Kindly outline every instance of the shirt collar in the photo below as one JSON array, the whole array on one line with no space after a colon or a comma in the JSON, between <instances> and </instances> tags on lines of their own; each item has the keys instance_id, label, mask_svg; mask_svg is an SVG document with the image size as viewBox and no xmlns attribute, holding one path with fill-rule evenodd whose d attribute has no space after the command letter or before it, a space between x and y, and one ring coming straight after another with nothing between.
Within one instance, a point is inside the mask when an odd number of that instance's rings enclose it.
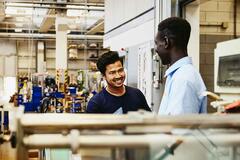
<instances>
[{"instance_id":1,"label":"shirt collar","mask_svg":"<svg viewBox=\"0 0 240 160\"><path fill-rule=\"evenodd\" d=\"M191 57L187 57L189 56L185 57L184 57L180 59L170 66L166 71L164 77L166 77L179 68L184 65L188 64L192 64L192 60Z\"/></svg>"}]
</instances>

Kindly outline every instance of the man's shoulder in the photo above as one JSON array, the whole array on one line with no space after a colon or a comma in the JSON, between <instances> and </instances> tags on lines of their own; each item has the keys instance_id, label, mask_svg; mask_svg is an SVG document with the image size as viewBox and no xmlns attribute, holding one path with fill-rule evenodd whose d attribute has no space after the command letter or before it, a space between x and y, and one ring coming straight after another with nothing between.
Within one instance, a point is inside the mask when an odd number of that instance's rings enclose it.
<instances>
[{"instance_id":1,"label":"man's shoulder","mask_svg":"<svg viewBox=\"0 0 240 160\"><path fill-rule=\"evenodd\" d=\"M128 86L126 86L127 92L128 94L132 94L136 95L137 94L138 95L143 93L137 88L132 87Z\"/></svg>"},{"instance_id":2,"label":"man's shoulder","mask_svg":"<svg viewBox=\"0 0 240 160\"><path fill-rule=\"evenodd\" d=\"M185 65L181 67L175 72L173 76L178 79L185 80L195 79L196 77L197 75L197 77L201 75L200 74L195 67L191 64L186 64L188 65Z\"/></svg>"},{"instance_id":3,"label":"man's shoulder","mask_svg":"<svg viewBox=\"0 0 240 160\"><path fill-rule=\"evenodd\" d=\"M129 86L125 86L127 90L127 91L134 92L138 92L141 91L137 88L136 88Z\"/></svg>"},{"instance_id":4,"label":"man's shoulder","mask_svg":"<svg viewBox=\"0 0 240 160\"><path fill-rule=\"evenodd\" d=\"M103 90L93 96L90 100L91 101L97 101L102 99L103 96L104 98L104 91Z\"/></svg>"},{"instance_id":5,"label":"man's shoulder","mask_svg":"<svg viewBox=\"0 0 240 160\"><path fill-rule=\"evenodd\" d=\"M191 64L187 64L182 66L178 69L178 72L184 72L192 73L197 72L196 68ZM184 73L186 74L188 73Z\"/></svg>"}]
</instances>

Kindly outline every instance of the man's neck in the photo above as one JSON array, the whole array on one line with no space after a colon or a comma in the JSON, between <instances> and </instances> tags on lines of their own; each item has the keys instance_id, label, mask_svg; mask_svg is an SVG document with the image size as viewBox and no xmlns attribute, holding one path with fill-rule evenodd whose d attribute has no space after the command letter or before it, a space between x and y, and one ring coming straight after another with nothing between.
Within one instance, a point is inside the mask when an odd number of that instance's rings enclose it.
<instances>
[{"instance_id":1,"label":"man's neck","mask_svg":"<svg viewBox=\"0 0 240 160\"><path fill-rule=\"evenodd\" d=\"M121 96L125 94L126 90L125 91L125 87L123 84L123 86L118 88L112 87L108 85L107 84L106 90L107 92L115 96Z\"/></svg>"},{"instance_id":2,"label":"man's neck","mask_svg":"<svg viewBox=\"0 0 240 160\"><path fill-rule=\"evenodd\" d=\"M175 49L171 57L171 61L170 65L174 64L175 62L184 57L188 56L187 51L188 50L185 50Z\"/></svg>"}]
</instances>

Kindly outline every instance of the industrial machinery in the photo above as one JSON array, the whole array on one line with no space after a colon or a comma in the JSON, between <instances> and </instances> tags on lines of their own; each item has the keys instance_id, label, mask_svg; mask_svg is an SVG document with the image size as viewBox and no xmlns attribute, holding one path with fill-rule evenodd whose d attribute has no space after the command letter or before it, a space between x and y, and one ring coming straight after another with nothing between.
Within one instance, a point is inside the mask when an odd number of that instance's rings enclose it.
<instances>
[{"instance_id":1,"label":"industrial machinery","mask_svg":"<svg viewBox=\"0 0 240 160\"><path fill-rule=\"evenodd\" d=\"M214 80L214 90L217 94L218 92L222 98L227 100L231 100L240 99L240 44L240 39L233 39L235 40L224 41L226 42L221 42L217 44L217 48L215 50L215 62L214 71L215 75Z\"/></svg>"},{"instance_id":2,"label":"industrial machinery","mask_svg":"<svg viewBox=\"0 0 240 160\"><path fill-rule=\"evenodd\" d=\"M235 40L231 40L223 42L218 43L216 49L215 48L214 77L214 92L219 94L220 96L219 100L215 102L212 103L213 106L218 107L218 109L222 111L225 110L225 106L236 101L240 101L240 44L240 39L233 39ZM236 105L236 107L240 107L239 105ZM227 108L229 109L229 105ZM231 105L230 108L232 107Z\"/></svg>"},{"instance_id":3,"label":"industrial machinery","mask_svg":"<svg viewBox=\"0 0 240 160\"><path fill-rule=\"evenodd\" d=\"M131 112L126 115L98 114L23 114L20 110L17 114L15 126L12 130L13 139L17 148L17 160L27 159L29 149L37 149L52 148L50 149L63 148L68 149L69 158L65 160L71 160L72 154L82 160L113 160L117 159L126 160L162 160L166 159L179 160L191 159L200 160L204 159L209 160L218 160L220 156L221 159L236 160L240 158L240 156L237 150L240 145L240 134L239 130L240 126L239 115L223 115L219 116L213 115L192 115L170 116L157 116L148 112Z\"/></svg>"}]
</instances>

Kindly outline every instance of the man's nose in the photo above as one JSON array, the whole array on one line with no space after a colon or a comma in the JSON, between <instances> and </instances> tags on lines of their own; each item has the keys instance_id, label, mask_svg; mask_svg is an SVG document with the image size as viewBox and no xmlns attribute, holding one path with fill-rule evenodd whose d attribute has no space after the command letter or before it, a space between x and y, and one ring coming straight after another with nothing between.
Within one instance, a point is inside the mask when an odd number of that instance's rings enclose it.
<instances>
[{"instance_id":1,"label":"man's nose","mask_svg":"<svg viewBox=\"0 0 240 160\"><path fill-rule=\"evenodd\" d=\"M118 73L117 72L115 77L118 78L122 76Z\"/></svg>"},{"instance_id":2,"label":"man's nose","mask_svg":"<svg viewBox=\"0 0 240 160\"><path fill-rule=\"evenodd\" d=\"M122 77L121 76L120 72L116 72L116 73L115 77L118 78Z\"/></svg>"}]
</instances>

